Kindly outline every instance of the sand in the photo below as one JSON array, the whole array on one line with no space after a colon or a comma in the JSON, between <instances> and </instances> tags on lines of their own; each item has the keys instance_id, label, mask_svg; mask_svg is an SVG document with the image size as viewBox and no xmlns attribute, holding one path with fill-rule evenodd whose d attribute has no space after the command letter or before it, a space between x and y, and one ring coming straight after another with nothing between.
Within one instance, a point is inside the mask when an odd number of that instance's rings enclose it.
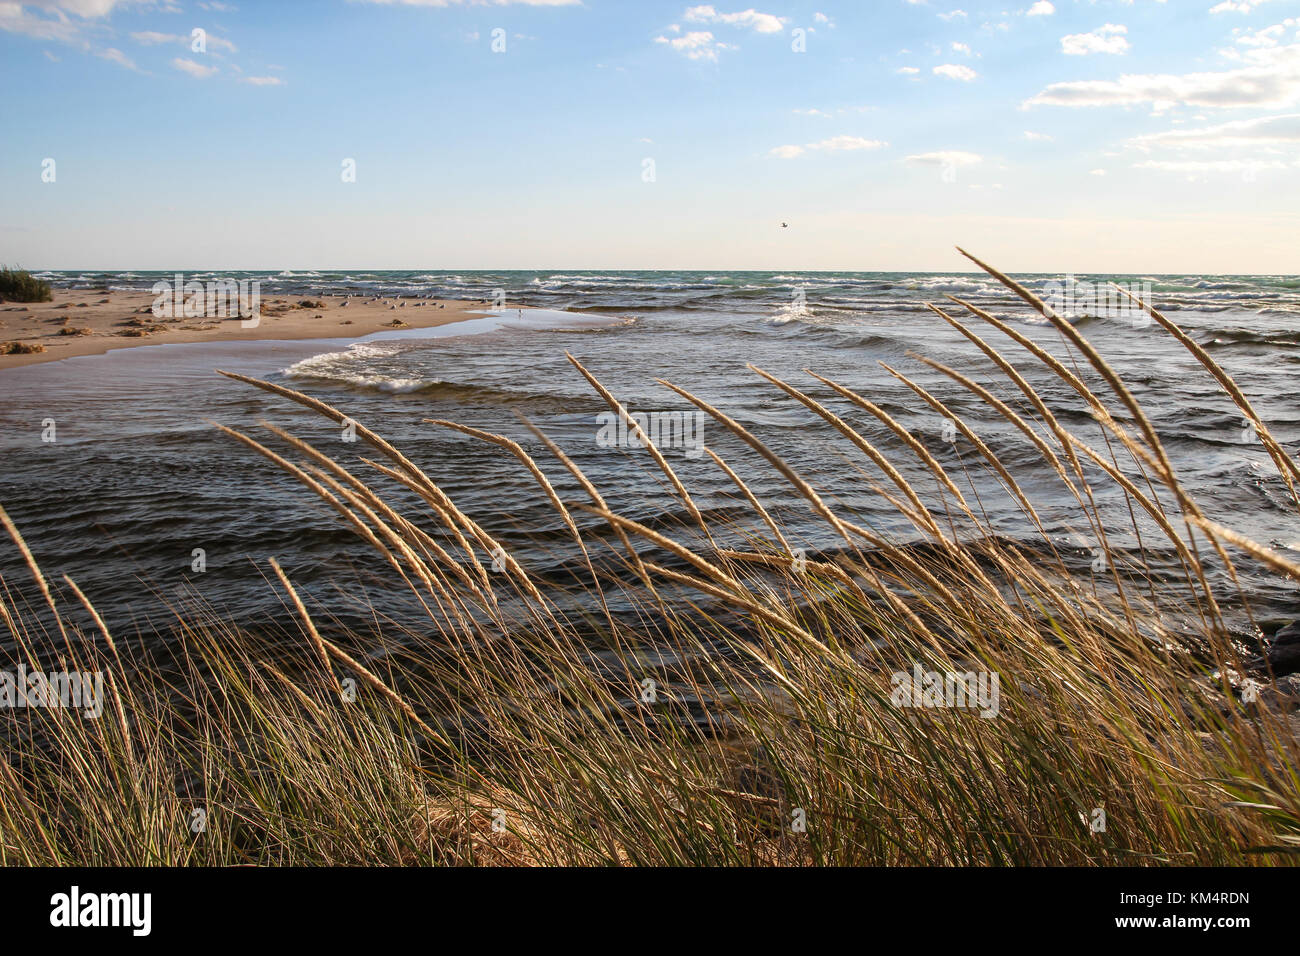
<instances>
[{"instance_id":1,"label":"sand","mask_svg":"<svg viewBox=\"0 0 1300 956\"><path fill-rule=\"evenodd\" d=\"M430 328L466 319L488 308L483 302L421 299L323 296L262 296L259 326L245 329L238 318L157 318L150 311L156 297L151 291L111 292L80 290L54 290L51 303L0 303L0 353L10 341L43 346L45 351L23 354L0 354L0 370L143 345L241 340L292 340L316 338L354 338L395 327L395 320L413 328Z\"/></svg>"}]
</instances>

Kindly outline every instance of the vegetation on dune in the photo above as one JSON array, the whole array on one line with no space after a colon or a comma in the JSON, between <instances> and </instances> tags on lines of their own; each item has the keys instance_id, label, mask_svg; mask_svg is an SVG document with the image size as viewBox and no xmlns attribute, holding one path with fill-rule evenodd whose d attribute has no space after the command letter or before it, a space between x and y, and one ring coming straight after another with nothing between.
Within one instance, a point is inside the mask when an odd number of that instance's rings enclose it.
<instances>
[{"instance_id":1,"label":"vegetation on dune","mask_svg":"<svg viewBox=\"0 0 1300 956\"><path fill-rule=\"evenodd\" d=\"M15 302L46 302L52 300L51 285L46 281L34 278L28 271L5 266L0 268L0 300Z\"/></svg>"},{"instance_id":2,"label":"vegetation on dune","mask_svg":"<svg viewBox=\"0 0 1300 956\"><path fill-rule=\"evenodd\" d=\"M0 344L0 355L7 355L30 354L43 352L46 350L44 345L39 343L31 343L15 340Z\"/></svg>"},{"instance_id":3,"label":"vegetation on dune","mask_svg":"<svg viewBox=\"0 0 1300 956\"><path fill-rule=\"evenodd\" d=\"M18 709L2 716L8 743L0 768L0 858L6 863L151 864L1226 864L1291 862L1300 846L1300 781L1295 724L1274 697L1240 698L1251 663L1223 608L1247 606L1235 582L1234 560L1258 561L1295 578L1300 567L1219 525L1188 496L1139 401L1081 335L1017 283L989 270L1058 329L1077 362L1061 362L997 318L965 302L932 310L985 352L993 374L982 384L927 358L921 360L1005 419L1034 451L1107 559L1093 576L1073 566L1046 531L1022 468L1013 474L949 402L887 368L961 435L961 451L934 452L864 396L826 378L818 395L755 368L778 394L809 409L911 530L905 539L883 534L825 496L739 423L681 386L664 384L738 438L841 543L835 550L803 555L792 532L713 449L707 453L738 490L726 520L703 513L665 455L646 440L645 466L660 471L685 521L647 524L611 510L606 495L538 428L529 449L508 438L446 421L431 422L494 445L529 475L585 555L565 585L530 571L398 449L336 408L272 382L229 376L354 428L370 455L344 463L269 423L265 440L217 427L290 474L356 530L425 609L415 620L386 620L380 644L323 627L331 608L302 600L278 562L267 567L301 633L295 644L238 631L197 603L177 609L185 644L165 669L136 642L111 635L75 583L47 581L1 510L39 585L40 607L0 594L3 625L29 669L62 655L68 668L106 673L107 703L98 721L66 709ZM997 713L900 702L898 677L919 671L999 676ZM1299 472L1228 376L1159 312L1148 311L1220 384L1271 454L1297 508ZM1048 367L1078 398L1052 407L971 323L984 324ZM969 473L982 469L1023 511L1025 534L1013 541L989 527ZM1105 491L1128 501L1132 528L1107 527L1095 501ZM892 438L872 443L844 414L879 422ZM613 410L638 427L592 372L571 361ZM1091 412L1088 436L1064 424L1067 403ZM908 455L934 480L910 483L896 466ZM1141 528L1137 549L1112 548L1109 539ZM395 490L428 506L418 515L393 504ZM583 500L565 500L551 481L562 474Z\"/></svg>"}]
</instances>

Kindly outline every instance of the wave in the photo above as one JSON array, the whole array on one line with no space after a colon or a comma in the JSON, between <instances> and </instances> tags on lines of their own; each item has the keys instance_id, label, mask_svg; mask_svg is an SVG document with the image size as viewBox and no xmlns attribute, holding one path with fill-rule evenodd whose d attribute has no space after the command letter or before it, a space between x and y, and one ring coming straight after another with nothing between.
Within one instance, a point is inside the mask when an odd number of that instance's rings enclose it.
<instances>
[{"instance_id":1,"label":"wave","mask_svg":"<svg viewBox=\"0 0 1300 956\"><path fill-rule=\"evenodd\" d=\"M347 351L322 353L302 360L282 370L281 374L291 377L306 377L329 378L345 365L372 358L388 357L389 350L366 344L352 344Z\"/></svg>"},{"instance_id":2,"label":"wave","mask_svg":"<svg viewBox=\"0 0 1300 956\"><path fill-rule=\"evenodd\" d=\"M188 277L220 276L259 279L278 294L299 295L356 293L482 300L490 289L504 288L508 299L529 306L597 310L709 312L769 317L777 309L779 323L801 318L789 306L793 289L804 289L810 307L821 313L831 309L910 315L924 308L924 302L950 294L985 304L1012 300L1011 294L991 277L961 273L895 273L643 271L449 271L417 270L325 271L288 269L277 271L185 272ZM1140 284L1154 306L1173 313L1246 313L1268 317L1300 314L1300 277L1189 275L1098 276L1021 276L1030 287L1041 290L1045 283L1079 282L1104 287L1111 282ZM104 272L47 270L33 274L61 288L147 289L154 280L172 278L172 270Z\"/></svg>"},{"instance_id":3,"label":"wave","mask_svg":"<svg viewBox=\"0 0 1300 956\"><path fill-rule=\"evenodd\" d=\"M323 353L300 361L282 370L281 374L290 378L323 381L365 390L395 394L408 394L441 384L440 379L427 379L406 375L388 374L373 367L380 363L390 363L396 355L396 350L365 344L353 344L347 351Z\"/></svg>"},{"instance_id":4,"label":"wave","mask_svg":"<svg viewBox=\"0 0 1300 956\"><path fill-rule=\"evenodd\" d=\"M973 296L990 294L1004 296L1008 294L1006 289L991 279L982 279L974 277L935 276L931 278L915 279L902 286L910 291L916 291L930 293L946 293Z\"/></svg>"},{"instance_id":5,"label":"wave","mask_svg":"<svg viewBox=\"0 0 1300 956\"><path fill-rule=\"evenodd\" d=\"M578 409L591 404L585 396L567 396L549 392L506 388L444 380L436 377L423 378L389 374L361 369L353 371L317 369L284 372L297 378L308 378L345 388L381 394L402 395L419 394L434 400L452 401L467 405L526 406L531 412Z\"/></svg>"},{"instance_id":6,"label":"wave","mask_svg":"<svg viewBox=\"0 0 1300 956\"><path fill-rule=\"evenodd\" d=\"M1269 332L1239 328L1225 328L1212 331L1213 337L1200 343L1206 347L1233 345L1257 345L1294 348L1300 345L1300 332L1293 331Z\"/></svg>"}]
</instances>

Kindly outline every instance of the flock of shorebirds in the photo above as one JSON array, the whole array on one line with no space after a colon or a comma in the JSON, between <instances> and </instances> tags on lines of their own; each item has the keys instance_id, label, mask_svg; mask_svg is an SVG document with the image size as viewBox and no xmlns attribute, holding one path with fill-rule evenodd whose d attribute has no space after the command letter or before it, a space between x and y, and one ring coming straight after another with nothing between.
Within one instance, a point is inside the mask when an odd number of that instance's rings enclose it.
<instances>
[{"instance_id":1,"label":"flock of shorebirds","mask_svg":"<svg viewBox=\"0 0 1300 956\"><path fill-rule=\"evenodd\" d=\"M387 305L390 310L407 307L408 303L402 296L388 297L371 297L365 298L346 294L338 307L347 307L352 298L357 298L363 305ZM417 307L421 307L427 305L431 307L435 305L440 309L444 309L446 305L433 301L415 301L408 304ZM433 300L437 297L429 293L410 297L419 300ZM490 304L491 300L484 298L478 301L484 304Z\"/></svg>"},{"instance_id":2,"label":"flock of shorebirds","mask_svg":"<svg viewBox=\"0 0 1300 956\"><path fill-rule=\"evenodd\" d=\"M355 296L363 305L387 304L390 310L407 307L408 303L400 295L391 299L384 297L373 297L362 300L362 296ZM410 304L417 308L427 305L431 307L435 305L440 309L444 309L446 305L432 301L417 301ZM349 294L344 296L343 302L339 303L340 308L347 307L353 296ZM432 295L420 295L415 297L422 300L430 300L436 298Z\"/></svg>"}]
</instances>

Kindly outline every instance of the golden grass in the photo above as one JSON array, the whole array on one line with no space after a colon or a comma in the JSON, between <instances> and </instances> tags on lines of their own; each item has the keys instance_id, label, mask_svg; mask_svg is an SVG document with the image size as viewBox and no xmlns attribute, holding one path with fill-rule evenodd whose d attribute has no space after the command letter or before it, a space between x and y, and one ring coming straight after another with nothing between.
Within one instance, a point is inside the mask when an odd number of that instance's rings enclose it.
<instances>
[{"instance_id":1,"label":"golden grass","mask_svg":"<svg viewBox=\"0 0 1300 956\"><path fill-rule=\"evenodd\" d=\"M3 717L9 745L0 759L0 862L47 864L435 864L984 865L1289 863L1300 846L1296 725L1282 707L1238 699L1249 650L1234 639L1223 608L1250 604L1210 580L1236 581L1233 560L1255 561L1300 578L1300 567L1208 517L1185 490L1140 402L1085 338L1009 277L984 267L1059 330L1072 361L1059 360L989 313L956 299L963 316L931 307L985 353L992 371L986 382L923 360L1014 428L1072 501L1107 560L1092 578L1061 556L1024 485L949 402L892 367L885 370L951 422L972 450L954 468L867 397L817 374L821 397L758 368L754 374L814 414L913 532L899 541L840 507L725 411L673 383L662 383L731 434L789 485L784 508L802 502L841 542L836 550L807 557L791 546L796 537L714 449L708 452L753 520L711 521L665 455L643 433L647 467L660 472L687 518L652 526L613 511L603 490L534 425L535 446L451 422L432 422L490 444L524 469L580 548L579 582L561 586L536 576L412 461L373 430L353 422L370 455L346 464L269 424L271 446L224 425L222 431L294 477L354 529L423 608L415 620L386 620L383 642L321 632L330 608L305 602L277 561L269 566L303 638L293 647L233 628L211 609L190 601L175 607L181 649L164 667L136 642L109 636L91 601L67 580L87 622L65 609L6 515L0 515L37 581L44 608L0 593L0 619L22 661L106 672L113 693L99 721L57 708L13 711ZM890 675L922 669L1000 676L997 716L955 708L897 706ZM1097 424L1092 435L1076 434L985 334L999 334L1066 383ZM1142 303L1252 422L1293 492L1296 468L1230 378L1168 320ZM1010 541L985 521L972 474L1000 483L1024 513L1024 536ZM344 424L347 413L278 384L229 376ZM1129 501L1132 527L1107 528L1096 503L1103 484ZM842 412L865 412L891 435L889 446L869 440ZM585 500L565 501L534 452L575 481ZM600 398L635 429L621 401L573 358ZM1140 528L1140 549L1120 554L1109 537ZM423 501L421 514L390 504L385 488ZM1179 569L1155 586L1154 561ZM930 477L909 482L905 459Z\"/></svg>"}]
</instances>

